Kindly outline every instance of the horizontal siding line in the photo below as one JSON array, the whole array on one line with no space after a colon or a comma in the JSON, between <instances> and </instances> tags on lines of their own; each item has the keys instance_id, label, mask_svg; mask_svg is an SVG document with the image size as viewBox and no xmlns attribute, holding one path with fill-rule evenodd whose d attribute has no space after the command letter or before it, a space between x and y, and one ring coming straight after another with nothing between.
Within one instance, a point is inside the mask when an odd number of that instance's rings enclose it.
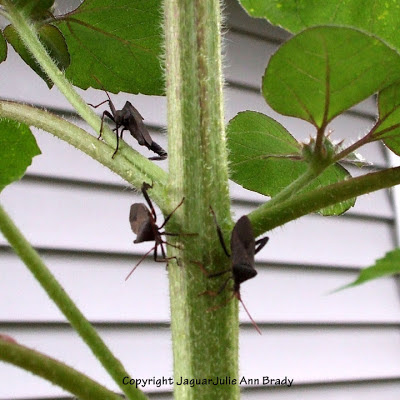
<instances>
[{"instance_id":1,"label":"horizontal siding line","mask_svg":"<svg viewBox=\"0 0 400 400\"><path fill-rule=\"evenodd\" d=\"M45 175L27 173L21 180L25 182L36 183L43 183L50 184L53 186L69 186L87 189L95 189L101 191L125 191L129 190L141 194L138 190L134 188L128 183L124 184L116 183L98 182L82 179L76 179L61 177L43 176ZM346 219L351 219L361 221L367 221L377 223L386 223L394 226L395 222L395 217L380 216L350 211L338 217ZM237 197L232 197L232 201L234 205L251 206L251 205L258 206L264 203L256 201L236 198ZM312 215L323 218L325 217L313 213Z\"/></svg>"},{"instance_id":2,"label":"horizontal siding line","mask_svg":"<svg viewBox=\"0 0 400 400\"><path fill-rule=\"evenodd\" d=\"M70 186L78 188L89 189L95 189L99 191L112 191L117 192L124 191L131 190L129 191L140 193L137 189L132 186L127 182L125 184L121 183L117 183L93 181L85 179L77 179L73 178L61 177L47 176L39 174L27 173L20 181L31 183L43 183L48 184L52 186Z\"/></svg>"},{"instance_id":3,"label":"horizontal siding line","mask_svg":"<svg viewBox=\"0 0 400 400\"><path fill-rule=\"evenodd\" d=\"M400 322L378 322L374 321L368 322L361 321L339 322L312 322L292 321L294 322L270 321L266 322L256 321L259 327L269 331L274 330L280 330L284 329L288 331L309 330L317 329L322 330L371 330L397 329L400 328ZM137 328L143 330L166 329L170 328L170 322L113 321L89 320L94 327L103 330L128 329ZM0 321L0 329L33 329L33 328L45 330L46 329L51 330L55 329L70 330L74 330L67 321L31 321L27 320L15 321L5 321ZM253 331L254 328L251 322L244 321L240 323L242 329Z\"/></svg>"},{"instance_id":4,"label":"horizontal siding line","mask_svg":"<svg viewBox=\"0 0 400 400\"><path fill-rule=\"evenodd\" d=\"M38 253L43 256L55 256L95 258L109 259L115 261L119 259L122 261L130 261L141 258L144 253L108 251L79 250L71 249L40 247L34 247ZM322 271L328 273L343 272L347 272L355 274L365 268L365 266L352 266L340 265L318 264L305 264L289 262L270 262L266 261L258 262L256 259L255 266L258 268L280 268L284 270L299 270ZM0 252L11 254L15 254L11 247L4 244L0 244ZM150 255L148 260L152 260Z\"/></svg>"}]
</instances>

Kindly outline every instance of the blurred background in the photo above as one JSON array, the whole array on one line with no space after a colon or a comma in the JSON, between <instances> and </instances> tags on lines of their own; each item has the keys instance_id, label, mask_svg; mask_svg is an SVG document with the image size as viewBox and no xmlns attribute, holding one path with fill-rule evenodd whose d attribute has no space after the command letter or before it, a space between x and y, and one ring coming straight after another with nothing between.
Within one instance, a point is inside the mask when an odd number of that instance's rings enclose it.
<instances>
[{"instance_id":1,"label":"blurred background","mask_svg":"<svg viewBox=\"0 0 400 400\"><path fill-rule=\"evenodd\" d=\"M241 309L240 374L247 379L278 378L294 379L293 387L244 386L242 398L247 400L270 399L392 399L400 395L400 309L399 286L396 278L381 279L356 288L329 295L333 290L354 280L361 269L368 266L397 245L398 222L392 192L381 191L358 199L355 207L341 217L308 216L271 231L269 244L256 256L258 276L242 285L242 298L264 334L259 335ZM43 154L36 157L24 178L1 192L0 200L25 235L39 251L54 274L134 378L172 377L172 357L169 324L169 305L167 273L163 265L153 263L151 257L144 261L126 283L124 278L152 243L133 245L135 235L131 232L128 219L130 204L143 201L142 197L117 176L67 144L47 133L33 129ZM0 234L0 332L12 336L19 342L65 362L116 391L116 386L10 248ZM261 79L270 56L289 35L264 21L249 18L235 0L227 0L224 43L226 84L226 122L243 110L256 110L277 119L299 140L305 141L314 132L312 126L302 121L277 115L265 102L260 93ZM46 108L84 126L55 87L51 91L19 58L9 46L8 60L0 65L0 96ZM0 367L0 399L68 399L73 398L51 384L24 371L2 363ZM155 141L167 150L166 123L166 101L163 97L120 94L111 96L118 110L129 100L140 111ZM363 134L375 122L375 100L371 98L358 105L330 125L335 139L345 138L347 144ZM232 182L231 193L235 220L267 200L263 196L247 191ZM348 167L353 175L380 169L392 162L381 145L375 142L360 151L374 165L363 169ZM151 386L146 389L153 399L172 399L171 386ZM98 104L106 98L104 92L96 90L79 91L88 103ZM125 133L125 140L148 157L154 155ZM59 1L62 5L61 12L73 9L80 1ZM167 160L158 164L167 169Z\"/></svg>"}]
</instances>

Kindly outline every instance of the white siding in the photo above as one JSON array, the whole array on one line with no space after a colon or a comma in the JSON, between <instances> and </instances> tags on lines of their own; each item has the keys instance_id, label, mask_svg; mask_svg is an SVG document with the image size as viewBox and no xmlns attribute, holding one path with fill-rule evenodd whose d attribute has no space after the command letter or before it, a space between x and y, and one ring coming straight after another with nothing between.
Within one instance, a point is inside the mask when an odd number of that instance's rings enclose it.
<instances>
[{"instance_id":1,"label":"white siding","mask_svg":"<svg viewBox=\"0 0 400 400\"><path fill-rule=\"evenodd\" d=\"M241 375L251 378L288 376L296 382L292 388L245 387L242 399L255 400L267 397L273 399L393 399L400 395L400 314L398 285L395 279L382 279L352 290L329 294L333 290L353 280L361 268L367 266L395 245L395 219L388 191L359 198L356 207L345 216L332 218L308 216L270 232L270 242L257 257L259 276L243 285L242 297L264 334L260 337L249 323L247 315L241 310ZM127 283L123 279L149 245L132 245L133 236L128 225L129 205L141 198L118 177L71 147L46 133L34 131L43 153L35 159L25 178L5 189L0 198L2 203L26 235L43 255L47 264L85 314L98 328L101 335L135 377L171 376L172 364L170 345L167 271L146 259ZM4 239L0 236L0 332L13 336L20 342L66 362L116 390L114 385L83 343L72 331L59 311L48 299L19 259L12 253ZM258 90L267 60L287 34L261 21L249 19L232 0L227 7L226 62L226 119L230 119L240 111L251 109L266 113L280 121L300 140L306 139L312 131L310 125L292 118L279 116L268 107ZM73 111L54 88L51 92L10 50L9 59L0 66L0 97L26 101L67 113ZM43 380L5 364L0 364L0 400L17 399L69 398L67 394ZM160 134L166 120L165 98L121 95L113 97L119 107L129 98L138 107L155 134L156 141L166 147L166 137ZM352 141L373 123L374 99L368 99L331 125L337 137L344 133ZM231 184L236 218L253 209L266 198ZM374 143L362 152L380 168L386 165L386 157L380 146ZM150 387L153 399L171 398L168 387ZM100 91L89 90L81 94L91 103L100 102L104 96ZM138 149L137 144L127 136L126 140Z\"/></svg>"}]
</instances>

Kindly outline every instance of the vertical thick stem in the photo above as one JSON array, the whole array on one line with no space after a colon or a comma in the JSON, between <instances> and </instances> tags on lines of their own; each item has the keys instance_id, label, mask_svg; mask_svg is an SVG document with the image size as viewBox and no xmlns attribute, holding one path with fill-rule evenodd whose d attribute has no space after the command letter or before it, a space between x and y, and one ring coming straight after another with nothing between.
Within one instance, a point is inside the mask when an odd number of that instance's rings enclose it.
<instances>
[{"instance_id":1,"label":"vertical thick stem","mask_svg":"<svg viewBox=\"0 0 400 400\"><path fill-rule=\"evenodd\" d=\"M171 302L171 311L175 382L179 382L181 378L213 379L228 377L235 380L238 374L238 320L236 299L215 311L207 312L208 308L224 302L232 294L228 289L216 297L198 295L206 290L218 288L226 277L211 280L206 278L194 261L202 264L208 271L223 270L229 266L229 261L222 252L216 233L216 229L209 210L212 205L223 231L228 232L232 226L230 212L227 157L223 115L223 86L221 68L221 17L219 0L165 0L166 82L168 99L169 163L171 200L175 204L185 197L184 206L177 211L177 219L186 232L199 233L194 237L181 237L185 248L176 255L181 259L180 266L171 263L169 267ZM180 399L236 399L239 395L239 385L225 385L202 384L193 386L175 385L175 398Z\"/></svg>"}]
</instances>

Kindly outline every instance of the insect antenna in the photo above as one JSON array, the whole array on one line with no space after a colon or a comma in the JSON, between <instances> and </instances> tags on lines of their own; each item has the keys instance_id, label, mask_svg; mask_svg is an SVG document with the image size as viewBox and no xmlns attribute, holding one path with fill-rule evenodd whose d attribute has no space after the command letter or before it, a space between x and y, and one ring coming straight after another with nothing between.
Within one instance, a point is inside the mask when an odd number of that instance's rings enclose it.
<instances>
[{"instance_id":1,"label":"insect antenna","mask_svg":"<svg viewBox=\"0 0 400 400\"><path fill-rule=\"evenodd\" d=\"M257 324L252 317L244 303L243 300L242 300L239 292L235 293L234 294L234 295L241 303L243 307L251 321L253 325L257 331L260 335L262 334L260 329L259 328Z\"/></svg>"},{"instance_id":2,"label":"insect antenna","mask_svg":"<svg viewBox=\"0 0 400 400\"><path fill-rule=\"evenodd\" d=\"M110 102L111 102L111 98L110 98L109 94L100 80L94 75L92 75L94 79L98 82L102 89L106 94Z\"/></svg>"},{"instance_id":3,"label":"insect antenna","mask_svg":"<svg viewBox=\"0 0 400 400\"><path fill-rule=\"evenodd\" d=\"M138 262L129 273L126 277L125 280L126 282L132 274L142 261L146 258L148 254L156 248L156 246L155 246L149 250L149 251L144 254Z\"/></svg>"}]
</instances>

